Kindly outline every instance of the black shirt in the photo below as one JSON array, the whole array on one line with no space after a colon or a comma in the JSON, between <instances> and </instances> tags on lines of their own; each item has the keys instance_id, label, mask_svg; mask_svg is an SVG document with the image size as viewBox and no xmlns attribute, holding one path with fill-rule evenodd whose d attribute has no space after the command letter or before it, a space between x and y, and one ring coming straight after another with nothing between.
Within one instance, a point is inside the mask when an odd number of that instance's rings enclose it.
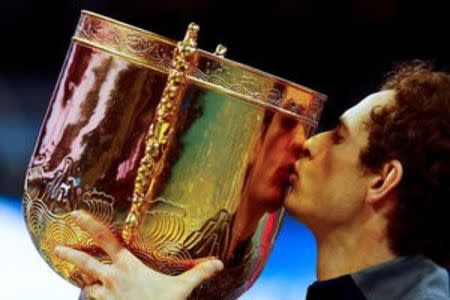
<instances>
[{"instance_id":1,"label":"black shirt","mask_svg":"<svg viewBox=\"0 0 450 300\"><path fill-rule=\"evenodd\" d=\"M422 256L416 256L412 257L400 257L382 264L371 267L358 272L346 275L333 279L313 283L308 289L306 299L311 300L343 299L348 300L361 300L365 299L370 300L437 300L450 299L450 295L449 276L446 270L440 267L432 261Z\"/></svg>"}]
</instances>

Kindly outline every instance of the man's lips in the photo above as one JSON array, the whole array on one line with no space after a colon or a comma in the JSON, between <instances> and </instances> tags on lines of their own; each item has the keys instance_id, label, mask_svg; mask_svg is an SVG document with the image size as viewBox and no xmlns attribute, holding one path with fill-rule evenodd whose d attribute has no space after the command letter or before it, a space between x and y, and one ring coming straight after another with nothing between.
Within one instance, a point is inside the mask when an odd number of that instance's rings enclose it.
<instances>
[{"instance_id":1,"label":"man's lips","mask_svg":"<svg viewBox=\"0 0 450 300\"><path fill-rule=\"evenodd\" d=\"M291 191L294 186L296 186L296 183L298 179L298 174L297 172L294 164L290 164L279 168L278 169L275 174L276 181L278 186L283 189L284 196L287 196Z\"/></svg>"},{"instance_id":2,"label":"man's lips","mask_svg":"<svg viewBox=\"0 0 450 300\"><path fill-rule=\"evenodd\" d=\"M294 164L290 164L279 168L275 173L277 178L282 182L288 182L291 175L291 174L296 173L295 166Z\"/></svg>"}]
</instances>

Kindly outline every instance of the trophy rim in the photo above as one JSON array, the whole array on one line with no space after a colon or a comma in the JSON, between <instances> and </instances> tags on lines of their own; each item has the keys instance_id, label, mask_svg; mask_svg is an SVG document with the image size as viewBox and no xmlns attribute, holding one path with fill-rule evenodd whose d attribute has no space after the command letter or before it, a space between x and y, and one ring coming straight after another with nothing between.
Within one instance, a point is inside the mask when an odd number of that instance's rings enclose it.
<instances>
[{"instance_id":1,"label":"trophy rim","mask_svg":"<svg viewBox=\"0 0 450 300\"><path fill-rule=\"evenodd\" d=\"M107 16L94 12L90 10L83 9L82 11L81 9L81 16L85 15L89 15L109 22L119 26L140 32L146 35L152 36L152 37L165 42L168 42L174 46L176 46L177 41L173 39L160 35L148 30L139 27Z\"/></svg>"},{"instance_id":2,"label":"trophy rim","mask_svg":"<svg viewBox=\"0 0 450 300\"><path fill-rule=\"evenodd\" d=\"M281 83L313 94L322 101L327 101L327 96L320 92L305 86L286 79L251 66L236 61L225 57L219 57L208 51L199 48L198 52L210 58L213 58L227 62L232 65L249 71L258 75L261 75L267 78Z\"/></svg>"},{"instance_id":3,"label":"trophy rim","mask_svg":"<svg viewBox=\"0 0 450 300\"><path fill-rule=\"evenodd\" d=\"M196 51L202 56L211 59L222 61L228 64L251 72L269 79L313 94L322 101L327 101L327 96L324 94L316 90L294 82L292 81L248 65L223 56L218 56L209 51L200 48ZM176 40L160 35L148 30L118 20L92 11L83 9L81 11L81 15L89 15L109 22L118 26L139 32L162 42L167 43L175 47L177 43ZM114 54L120 55L129 58L125 55L114 51ZM78 41L77 35L75 35L76 40ZM147 66L149 64L143 64Z\"/></svg>"}]
</instances>

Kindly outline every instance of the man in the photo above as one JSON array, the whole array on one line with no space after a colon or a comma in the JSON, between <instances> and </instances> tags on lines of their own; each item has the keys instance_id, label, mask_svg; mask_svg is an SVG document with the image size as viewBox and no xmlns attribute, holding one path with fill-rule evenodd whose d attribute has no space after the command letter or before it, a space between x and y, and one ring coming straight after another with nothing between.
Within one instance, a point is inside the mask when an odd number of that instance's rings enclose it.
<instances>
[{"instance_id":1,"label":"man","mask_svg":"<svg viewBox=\"0 0 450 300\"><path fill-rule=\"evenodd\" d=\"M304 143L302 154L291 177L293 187L284 204L288 211L312 230L318 244L317 281L309 287L307 299L449 299L449 280L446 271L437 264L446 265L450 262L449 208L450 176L450 74L432 71L422 64L414 64L402 68L387 80L380 92L370 95L344 113L335 129L316 135ZM105 227L88 216L78 212L73 217L113 259L113 265L103 265L86 254L65 248L56 250L59 256L72 262L97 281L85 288L86 294L97 299L185 299L196 286L223 268L217 259L200 262L190 270L176 277L172 277L154 272L141 263L124 248Z\"/></svg>"},{"instance_id":2,"label":"man","mask_svg":"<svg viewBox=\"0 0 450 300\"><path fill-rule=\"evenodd\" d=\"M450 256L450 241L448 237L449 188L450 162L448 155L450 148L450 75L442 73L432 72L418 65L405 68L390 78L380 92L371 95L344 113L336 129L313 137L304 144L304 154L297 164L299 177L294 182L292 194L286 199L285 205L292 214L306 224L314 233L318 247L317 274L318 282L309 288L310 299L450 299L448 278L446 271L427 258L446 265Z\"/></svg>"}]
</instances>

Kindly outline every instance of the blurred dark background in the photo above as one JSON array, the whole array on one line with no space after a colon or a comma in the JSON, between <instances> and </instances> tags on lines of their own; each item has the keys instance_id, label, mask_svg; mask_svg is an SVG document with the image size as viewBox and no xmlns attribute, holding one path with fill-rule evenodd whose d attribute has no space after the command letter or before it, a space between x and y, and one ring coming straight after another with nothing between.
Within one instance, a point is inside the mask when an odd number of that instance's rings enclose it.
<instances>
[{"instance_id":1,"label":"blurred dark background","mask_svg":"<svg viewBox=\"0 0 450 300\"><path fill-rule=\"evenodd\" d=\"M224 43L228 48L228 57L328 94L329 99L322 117L321 128L329 127L340 113L362 97L378 88L386 72L396 63L416 58L433 61L439 68L449 69L450 64L448 43L450 24L450 1L440 2L431 0L419 3L403 0L344 0L340 1L306 0L255 1L173 0L156 1L148 0L44 1L17 0L0 2L1 17L0 22L1 44L0 51L0 194L18 199L21 195L24 174L37 134L82 8L91 10L149 30L174 39L181 39L189 22L194 21L201 25L199 44L201 48L213 51L217 43Z\"/></svg>"}]
</instances>

